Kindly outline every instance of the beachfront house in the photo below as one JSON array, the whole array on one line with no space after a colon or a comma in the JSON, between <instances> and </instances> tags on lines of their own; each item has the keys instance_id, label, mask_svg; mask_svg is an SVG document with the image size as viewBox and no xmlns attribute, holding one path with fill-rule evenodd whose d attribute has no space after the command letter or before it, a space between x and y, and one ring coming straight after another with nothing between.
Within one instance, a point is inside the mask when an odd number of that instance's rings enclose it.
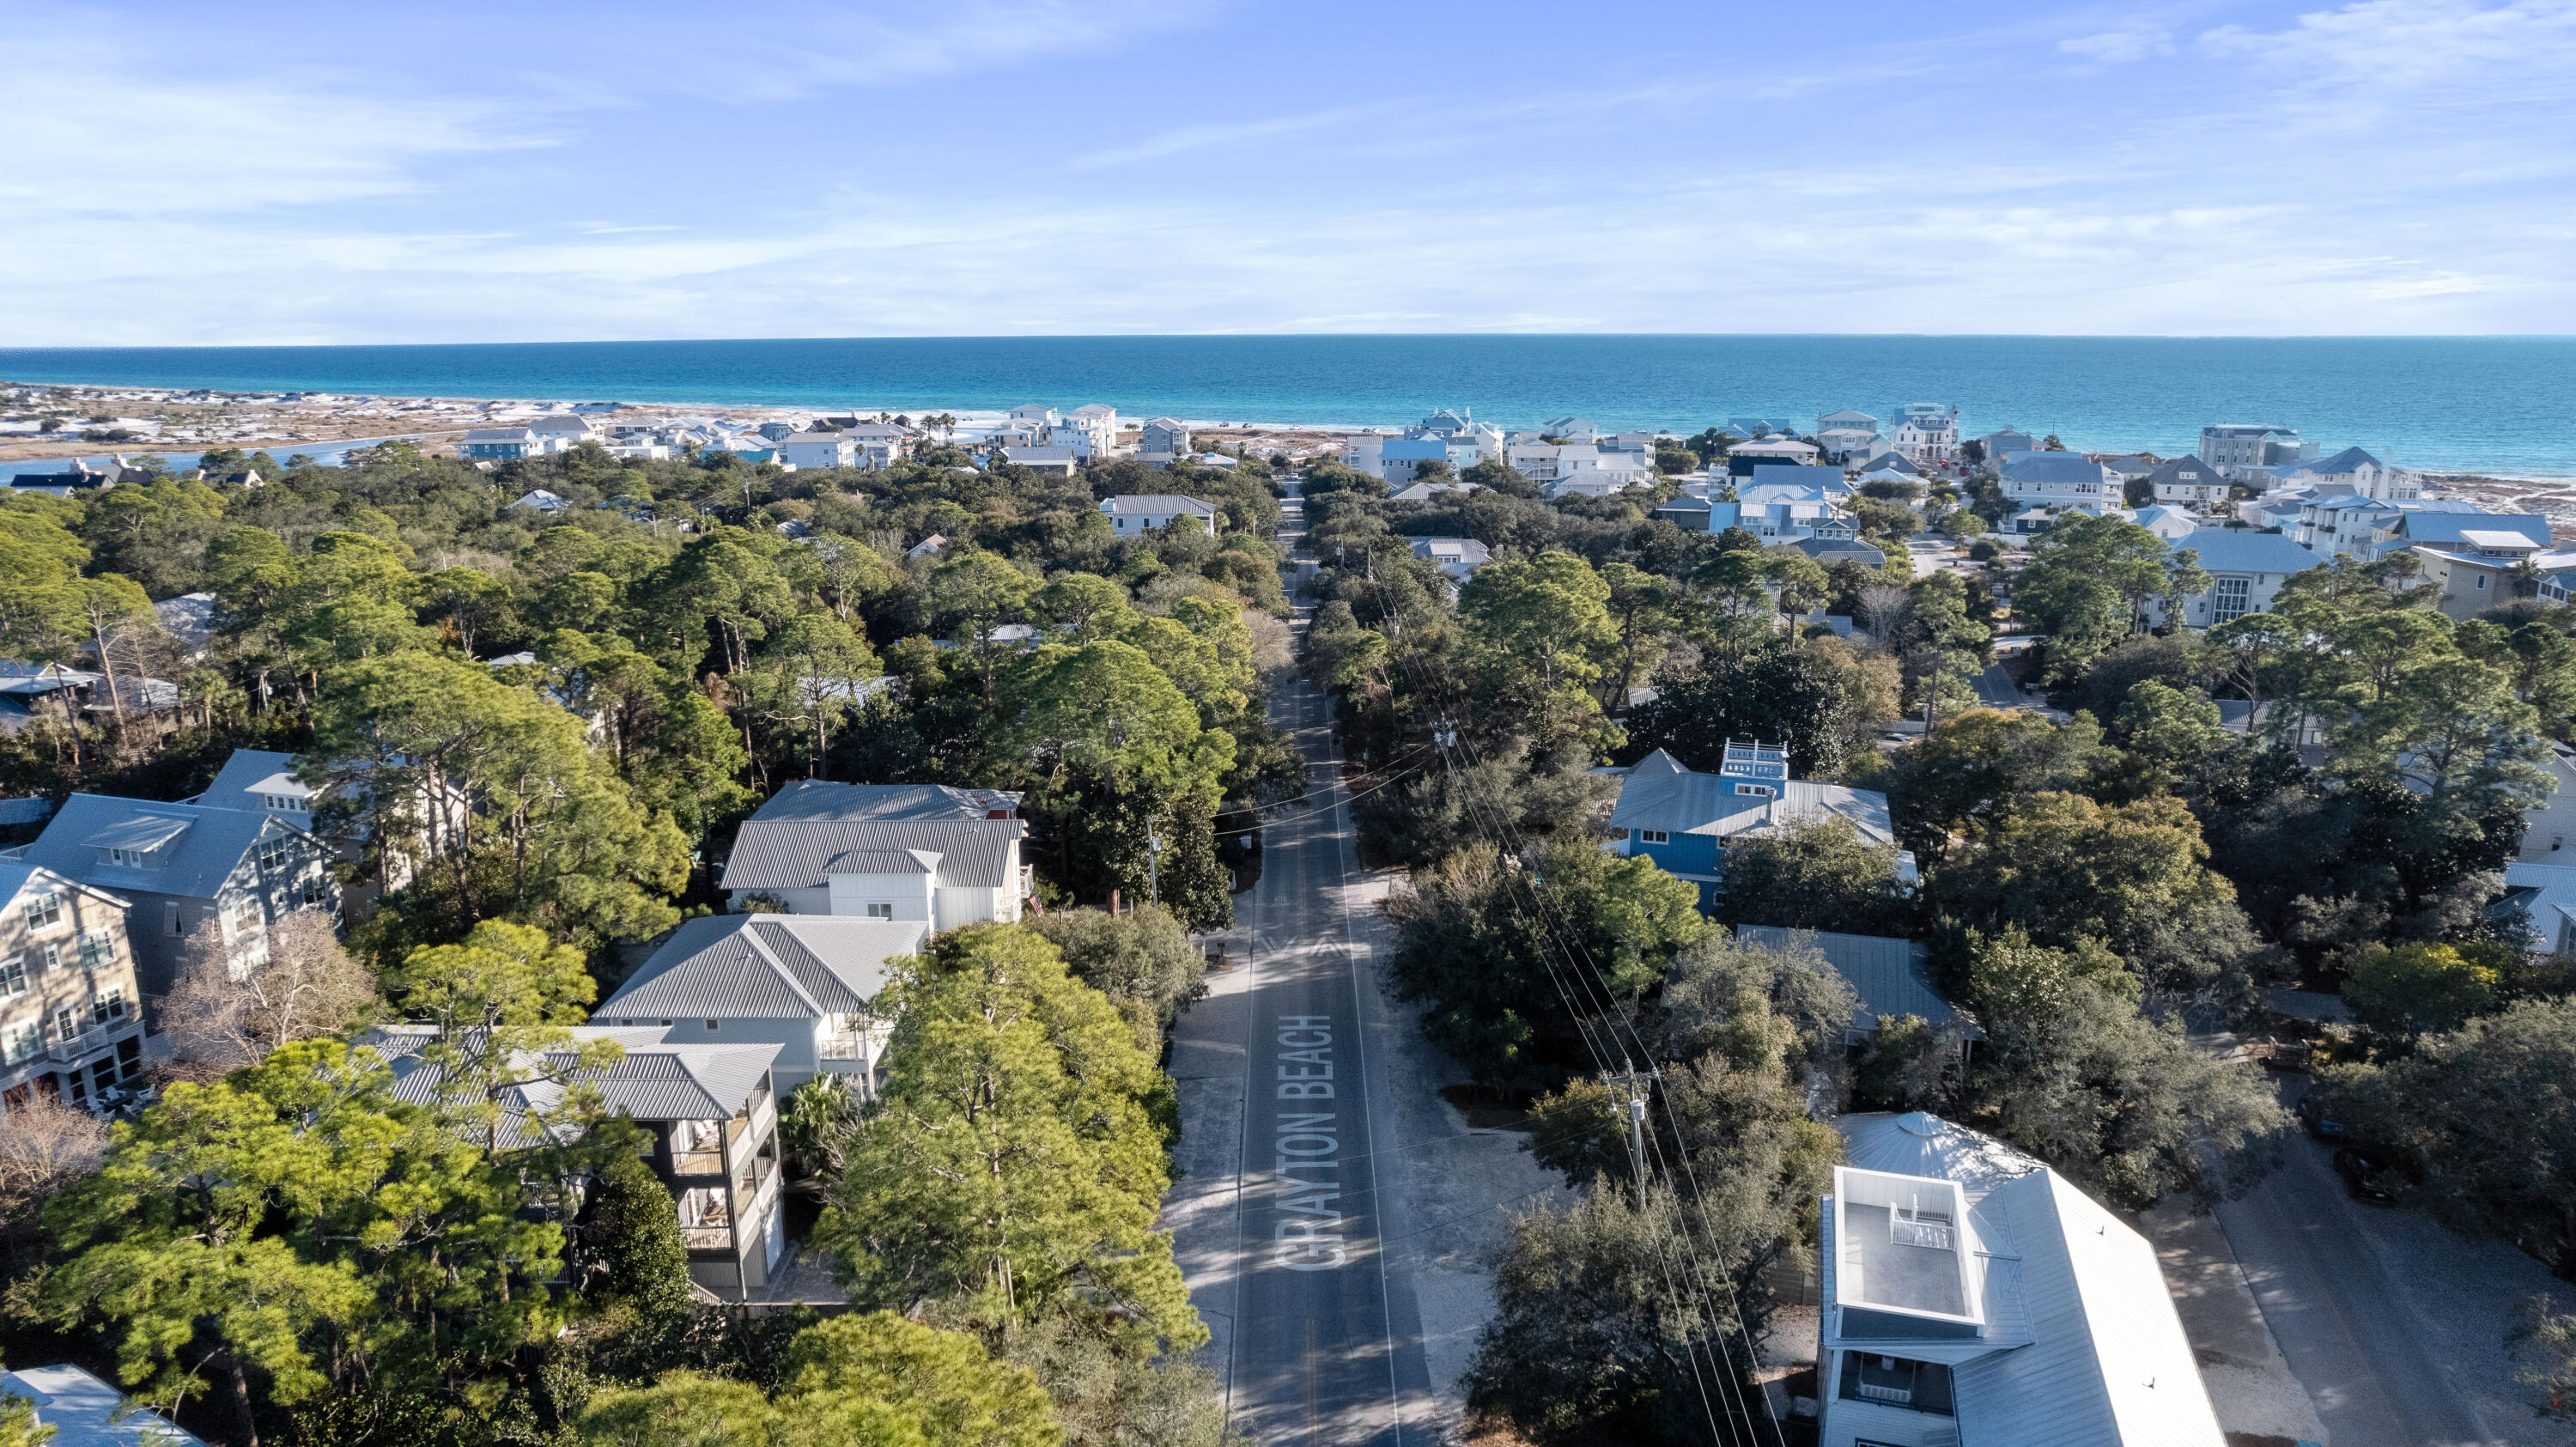
<instances>
[{"instance_id":1,"label":"beachfront house","mask_svg":"<svg viewBox=\"0 0 2576 1447\"><path fill-rule=\"evenodd\" d=\"M2390 466L2357 445L2323 460L2304 460L2277 465L2268 469L2283 487L2313 487L2330 494L2354 495L2381 500L2420 499L2422 492L2421 479L2411 472Z\"/></svg>"},{"instance_id":2,"label":"beachfront house","mask_svg":"<svg viewBox=\"0 0 2576 1447\"><path fill-rule=\"evenodd\" d=\"M1192 444L1187 424L1171 417L1155 417L1141 425L1138 448L1139 456L1147 460L1166 463L1187 452Z\"/></svg>"},{"instance_id":3,"label":"beachfront house","mask_svg":"<svg viewBox=\"0 0 2576 1447\"><path fill-rule=\"evenodd\" d=\"M514 427L470 429L459 442L459 457L470 460L509 461L564 451L571 445L558 436L542 435L527 426Z\"/></svg>"},{"instance_id":4,"label":"beachfront house","mask_svg":"<svg viewBox=\"0 0 2576 1447\"><path fill-rule=\"evenodd\" d=\"M1835 464L1845 464L1870 458L1887 447L1880 430L1881 418L1855 409L1843 409L1819 415L1817 420L1815 438L1824 461Z\"/></svg>"},{"instance_id":5,"label":"beachfront house","mask_svg":"<svg viewBox=\"0 0 2576 1447\"><path fill-rule=\"evenodd\" d=\"M2174 550L2196 552L2200 567L2213 578L2209 589L2182 600L2179 623L2192 628L2210 628L2253 612L2268 612L2281 586L2298 573L2323 565L2323 560L2284 535L2239 529L2203 528L2169 539ZM2145 604L2150 625L2163 627L2168 621L2163 600L2152 598Z\"/></svg>"},{"instance_id":6,"label":"beachfront house","mask_svg":"<svg viewBox=\"0 0 2576 1447\"><path fill-rule=\"evenodd\" d=\"M2039 451L2039 440L2016 429L2006 428L1978 439L1986 466L1997 466L2002 458L2013 452Z\"/></svg>"},{"instance_id":7,"label":"beachfront house","mask_svg":"<svg viewBox=\"0 0 2576 1447\"><path fill-rule=\"evenodd\" d=\"M1853 1113L1834 1122L1845 1138L1844 1160L1819 1206L1820 1311L1816 1363L1819 1447L1954 1447L1963 1443L2083 1443L2106 1447L2224 1447L2225 1441L2151 1242L2052 1170L2001 1142L1925 1113Z\"/></svg>"},{"instance_id":8,"label":"beachfront house","mask_svg":"<svg viewBox=\"0 0 2576 1447\"><path fill-rule=\"evenodd\" d=\"M839 1079L864 1098L871 1098L892 1019L879 1015L876 1001L891 978L888 962L919 953L932 931L929 920L762 913L709 916L684 921L637 972L596 1008L592 1022L605 1026L663 1028L672 1044L769 1043L781 1047L772 1067L777 1088L786 1092L819 1074Z\"/></svg>"},{"instance_id":9,"label":"beachfront house","mask_svg":"<svg viewBox=\"0 0 2576 1447\"><path fill-rule=\"evenodd\" d=\"M128 900L36 864L0 864L0 1109L0 1116L24 1109L37 1092L84 1106L104 1103L142 1072L143 1031L140 990L127 931Z\"/></svg>"},{"instance_id":10,"label":"beachfront house","mask_svg":"<svg viewBox=\"0 0 2576 1447\"><path fill-rule=\"evenodd\" d=\"M1947 468L1960 459L1959 415L1954 405L1932 403L1906 403L1895 409L1890 448L1923 468Z\"/></svg>"},{"instance_id":11,"label":"beachfront house","mask_svg":"<svg viewBox=\"0 0 2576 1447\"><path fill-rule=\"evenodd\" d=\"M1609 817L1606 850L1622 857L1649 857L1667 873L1697 885L1702 910L1713 910L1721 892L1724 850L1740 838L1759 838L1791 823L1827 816L1845 819L1868 843L1885 844L1895 840L1884 793L1792 779L1786 749L1777 744L1729 740L1718 774L1690 770L1661 748L1621 771L1620 792ZM1915 882L1916 864L1910 851L1899 854L1899 879L1908 886Z\"/></svg>"},{"instance_id":12,"label":"beachfront house","mask_svg":"<svg viewBox=\"0 0 2576 1447\"><path fill-rule=\"evenodd\" d=\"M2285 533L2322 558L2346 555L2367 563L2411 547L2460 548L2469 532L2519 533L2544 545L2550 538L2550 522L2544 514L2495 514L2470 501L2450 499L2372 499L2351 495L2327 495L2302 500L2294 521L2284 520Z\"/></svg>"},{"instance_id":13,"label":"beachfront house","mask_svg":"<svg viewBox=\"0 0 2576 1447\"><path fill-rule=\"evenodd\" d=\"M1071 447L1077 456L1088 459L1107 457L1115 448L1119 430L1116 410L1104 404L1085 404L1064 414L1059 422L1050 429L1049 443Z\"/></svg>"},{"instance_id":14,"label":"beachfront house","mask_svg":"<svg viewBox=\"0 0 2576 1447\"><path fill-rule=\"evenodd\" d=\"M1111 520L1114 530L1121 536L1134 535L1151 529L1167 527L1182 518L1193 519L1212 535L1222 523L1222 511L1215 504L1182 495L1156 494L1128 494L1104 499L1099 505L1100 512Z\"/></svg>"},{"instance_id":15,"label":"beachfront house","mask_svg":"<svg viewBox=\"0 0 2576 1447\"><path fill-rule=\"evenodd\" d=\"M786 786L743 824L719 882L737 912L761 904L790 913L924 922L935 932L986 919L1015 924L1032 888L1031 870L1020 861L1026 825L1016 817L1017 792L929 785L859 785L802 779Z\"/></svg>"},{"instance_id":16,"label":"beachfront house","mask_svg":"<svg viewBox=\"0 0 2576 1447\"><path fill-rule=\"evenodd\" d=\"M2316 459L2318 452L2315 443L2305 442L2293 428L2271 424L2216 424L2202 428L2196 452L2200 460L2219 469L2227 479L2262 487L2274 480L2265 470L2280 464Z\"/></svg>"}]
</instances>

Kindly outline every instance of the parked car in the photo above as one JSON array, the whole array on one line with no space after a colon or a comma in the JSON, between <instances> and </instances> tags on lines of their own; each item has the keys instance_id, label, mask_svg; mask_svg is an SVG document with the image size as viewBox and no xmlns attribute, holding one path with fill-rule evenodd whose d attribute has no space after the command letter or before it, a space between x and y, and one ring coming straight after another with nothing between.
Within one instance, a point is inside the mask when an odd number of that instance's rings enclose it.
<instances>
[{"instance_id":1,"label":"parked car","mask_svg":"<svg viewBox=\"0 0 2576 1447\"><path fill-rule=\"evenodd\" d=\"M2353 1199L2369 1204L2393 1206L2397 1200L2397 1179L2392 1171L2351 1147L2342 1147L2333 1152L2333 1165Z\"/></svg>"},{"instance_id":2,"label":"parked car","mask_svg":"<svg viewBox=\"0 0 2576 1447\"><path fill-rule=\"evenodd\" d=\"M2346 1134L2344 1124L2332 1115L2320 1097L2312 1092L2300 1098L2295 1107L2295 1113L2311 1135L2319 1139L2338 1139Z\"/></svg>"}]
</instances>

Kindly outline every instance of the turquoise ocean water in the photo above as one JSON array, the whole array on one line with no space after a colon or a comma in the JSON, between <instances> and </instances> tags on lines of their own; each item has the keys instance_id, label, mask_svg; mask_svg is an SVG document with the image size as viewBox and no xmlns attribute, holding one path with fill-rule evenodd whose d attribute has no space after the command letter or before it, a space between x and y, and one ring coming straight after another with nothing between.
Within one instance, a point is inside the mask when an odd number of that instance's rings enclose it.
<instances>
[{"instance_id":1,"label":"turquoise ocean water","mask_svg":"<svg viewBox=\"0 0 2576 1447\"><path fill-rule=\"evenodd\" d=\"M2188 452L2206 422L2263 422L2293 426L2331 452L2356 443L2403 467L2524 477L2576 477L2576 337L2295 339L1696 335L1470 336L1339 335L778 340L391 346L64 349L0 348L0 380L442 396L866 408L916 412L1106 402L1128 415L1312 425L1404 424L1446 405L1510 427L1576 413L1608 428L1687 432L1743 414L1803 419L1849 405L1884 416L1899 401L1953 402L1969 436L2013 425L2084 450Z\"/></svg>"}]
</instances>

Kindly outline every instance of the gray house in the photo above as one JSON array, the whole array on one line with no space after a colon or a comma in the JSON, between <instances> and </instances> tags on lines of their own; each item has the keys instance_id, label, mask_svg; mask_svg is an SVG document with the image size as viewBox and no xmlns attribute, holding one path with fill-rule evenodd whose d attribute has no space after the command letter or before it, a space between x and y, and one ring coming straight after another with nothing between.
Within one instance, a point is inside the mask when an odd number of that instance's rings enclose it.
<instances>
[{"instance_id":1,"label":"gray house","mask_svg":"<svg viewBox=\"0 0 2576 1447\"><path fill-rule=\"evenodd\" d=\"M1882 1019L1911 1014L1939 1027L1959 1021L1958 1012L1931 984L1926 966L1927 947L1922 941L1757 925L1738 925L1735 932L1741 942L1773 949L1787 949L1802 945L1813 946L1840 977L1854 989L1858 1004L1847 1032L1851 1038L1875 1034ZM1983 1036L1971 1023L1965 1027L1970 1039Z\"/></svg>"},{"instance_id":2,"label":"gray house","mask_svg":"<svg viewBox=\"0 0 2576 1447\"><path fill-rule=\"evenodd\" d=\"M776 1091L770 1068L780 1048L773 1044L671 1044L662 1030L583 1027L570 1031L577 1045L604 1039L617 1041L623 1054L610 1066L583 1068L572 1054L522 1060L526 1081L506 1089L499 1101L503 1146L541 1145L549 1129L562 1139L567 1128L545 1123L575 1086L593 1090L606 1114L632 1119L652 1140L646 1158L670 1190L688 1253L690 1278L711 1293L739 1300L760 1300L785 1250L780 1152L776 1136ZM435 1027L404 1025L374 1031L364 1041L386 1059L395 1075L394 1094L415 1104L432 1105L445 1092L440 1070L420 1053L438 1035Z\"/></svg>"},{"instance_id":3,"label":"gray house","mask_svg":"<svg viewBox=\"0 0 2576 1447\"><path fill-rule=\"evenodd\" d=\"M803 779L785 787L742 825L719 884L740 912L758 895L773 899L786 913L922 922L935 933L985 919L1016 923L1031 888L1030 871L1020 860L1026 825L1016 817L1019 793L928 785L855 785Z\"/></svg>"},{"instance_id":4,"label":"gray house","mask_svg":"<svg viewBox=\"0 0 2576 1447\"><path fill-rule=\"evenodd\" d=\"M605 1027L660 1027L673 1044L775 1043L781 1047L774 1064L777 1087L789 1091L818 1074L836 1075L863 1095L873 1095L876 1068L892 1024L875 1013L874 1002L890 978L887 961L919 952L931 932L927 922L766 913L701 917L686 921L624 985L597 1007L592 1019Z\"/></svg>"},{"instance_id":5,"label":"gray house","mask_svg":"<svg viewBox=\"0 0 2576 1447\"><path fill-rule=\"evenodd\" d=\"M281 814L74 793L34 842L0 854L0 859L36 865L131 902L126 927L148 1015L175 981L189 936L201 928L215 928L241 960L265 956L268 926L295 910L316 909L339 915L339 891L328 871L331 847Z\"/></svg>"}]
</instances>

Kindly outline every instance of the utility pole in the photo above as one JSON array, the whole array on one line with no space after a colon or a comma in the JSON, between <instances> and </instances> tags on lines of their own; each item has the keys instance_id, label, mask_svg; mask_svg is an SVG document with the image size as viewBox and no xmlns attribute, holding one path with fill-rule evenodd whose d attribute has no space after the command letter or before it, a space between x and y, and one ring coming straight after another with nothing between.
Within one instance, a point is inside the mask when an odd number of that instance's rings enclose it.
<instances>
[{"instance_id":1,"label":"utility pole","mask_svg":"<svg viewBox=\"0 0 2576 1447\"><path fill-rule=\"evenodd\" d=\"M1616 1074L1605 1071L1600 1075L1604 1083L1625 1087L1632 1164L1641 1205L1645 1199L1647 1176L1646 1146L1644 1134L1647 1106L1640 1082L1659 1079L1659 1071L1651 1068L1643 1071L1628 1069Z\"/></svg>"},{"instance_id":2,"label":"utility pole","mask_svg":"<svg viewBox=\"0 0 2576 1447\"><path fill-rule=\"evenodd\" d=\"M1159 906L1158 879L1158 865L1159 855L1163 846L1159 836L1157 821L1149 817L1149 902Z\"/></svg>"}]
</instances>

